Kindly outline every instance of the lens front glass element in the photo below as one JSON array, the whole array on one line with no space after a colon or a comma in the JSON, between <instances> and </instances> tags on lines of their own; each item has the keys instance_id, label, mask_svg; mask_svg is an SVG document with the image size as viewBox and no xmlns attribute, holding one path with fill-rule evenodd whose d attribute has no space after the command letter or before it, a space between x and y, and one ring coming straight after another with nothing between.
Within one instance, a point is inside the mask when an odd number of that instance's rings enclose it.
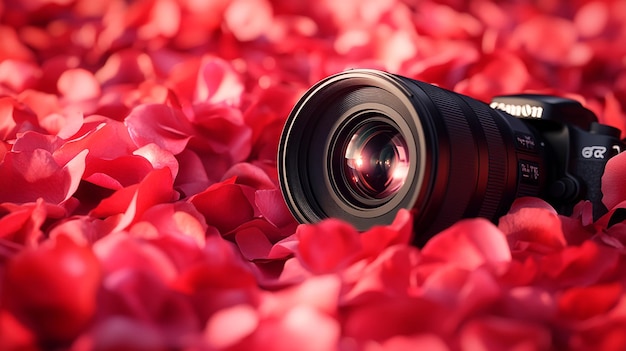
<instances>
[{"instance_id":1,"label":"lens front glass element","mask_svg":"<svg viewBox=\"0 0 626 351\"><path fill-rule=\"evenodd\" d=\"M366 199L385 199L395 194L406 181L409 168L409 160L408 149L404 137L390 124L379 121L370 121L357 128L350 138L345 153L344 176L351 190L359 197Z\"/></svg>"}]
</instances>

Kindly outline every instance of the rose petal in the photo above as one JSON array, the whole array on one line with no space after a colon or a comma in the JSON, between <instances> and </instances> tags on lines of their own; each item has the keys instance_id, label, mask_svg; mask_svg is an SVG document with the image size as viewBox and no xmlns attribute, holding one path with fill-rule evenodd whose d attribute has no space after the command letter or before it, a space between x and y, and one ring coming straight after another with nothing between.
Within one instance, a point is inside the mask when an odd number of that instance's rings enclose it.
<instances>
[{"instance_id":1,"label":"rose petal","mask_svg":"<svg viewBox=\"0 0 626 351\"><path fill-rule=\"evenodd\" d=\"M616 156L609 159L606 164L604 173L602 177L602 192L603 194L602 201L608 209L612 209L621 202L626 200L626 153L621 153Z\"/></svg>"},{"instance_id":2,"label":"rose petal","mask_svg":"<svg viewBox=\"0 0 626 351\"><path fill-rule=\"evenodd\" d=\"M147 176L153 169L152 165L142 157L136 156L125 156L110 160L98 159L90 161L84 175L84 179L89 182L108 189L117 190L121 189L125 187L137 184Z\"/></svg>"},{"instance_id":3,"label":"rose petal","mask_svg":"<svg viewBox=\"0 0 626 351\"><path fill-rule=\"evenodd\" d=\"M542 201L538 202L540 207L530 207L529 200L520 200L526 202L527 207L523 207L524 205L520 203L514 206L512 212L500 218L498 226L505 234L512 247L515 248L518 242L531 243L533 250L557 250L565 247L567 244L562 228L561 220L553 208Z\"/></svg>"},{"instance_id":4,"label":"rose petal","mask_svg":"<svg viewBox=\"0 0 626 351\"><path fill-rule=\"evenodd\" d=\"M295 226L296 223L293 216L287 207L283 199L282 192L278 189L273 189L269 190L257 190L255 193L255 203L264 218L279 228L290 226Z\"/></svg>"},{"instance_id":5,"label":"rose petal","mask_svg":"<svg viewBox=\"0 0 626 351\"><path fill-rule=\"evenodd\" d=\"M0 312L0 349L9 350L34 350L38 349L37 344L37 338L33 331L23 325L8 311L5 310Z\"/></svg>"},{"instance_id":6,"label":"rose petal","mask_svg":"<svg viewBox=\"0 0 626 351\"><path fill-rule=\"evenodd\" d=\"M35 332L42 342L54 343L71 341L86 327L96 311L97 292L100 282L100 270L99 263L90 248L79 246L66 236L60 236L40 248L23 251L12 258L6 270L4 293L9 310L16 316L18 320ZM31 283L37 280L37 284ZM57 322L63 319L63 323Z\"/></svg>"},{"instance_id":7,"label":"rose petal","mask_svg":"<svg viewBox=\"0 0 626 351\"><path fill-rule=\"evenodd\" d=\"M368 255L374 256L382 251L386 248L398 244L408 244L414 234L413 231L413 217L410 211L403 209L397 212L397 215L393 222L388 226L376 226L365 232L361 236L364 252Z\"/></svg>"},{"instance_id":8,"label":"rose petal","mask_svg":"<svg viewBox=\"0 0 626 351\"><path fill-rule=\"evenodd\" d=\"M504 235L497 227L490 222L484 219L470 219L460 221L437 235L427 242L422 251L424 260L431 260L447 262L453 262L461 267L471 270L484 265L497 266L502 263L511 261L511 256L510 251Z\"/></svg>"},{"instance_id":9,"label":"rose petal","mask_svg":"<svg viewBox=\"0 0 626 351\"><path fill-rule=\"evenodd\" d=\"M603 315L616 306L623 293L623 285L616 283L607 284L584 287L575 287L565 291L559 299L559 312L563 318L570 320L582 320L591 318L595 316Z\"/></svg>"},{"instance_id":10,"label":"rose petal","mask_svg":"<svg viewBox=\"0 0 626 351\"><path fill-rule=\"evenodd\" d=\"M37 149L31 152L8 153L0 165L0 178L13 185L9 187L0 188L0 202L9 202L22 203L33 202L40 198L52 204L60 204L69 199L77 189L85 168L85 159L89 150L82 151L63 166L59 165L47 150Z\"/></svg>"},{"instance_id":11,"label":"rose petal","mask_svg":"<svg viewBox=\"0 0 626 351\"><path fill-rule=\"evenodd\" d=\"M252 219L254 215L254 210L240 186L232 183L232 181L226 181L211 186L203 192L193 196L188 200L205 216L207 224L211 225L217 228L222 234L226 234L240 225Z\"/></svg>"},{"instance_id":12,"label":"rose petal","mask_svg":"<svg viewBox=\"0 0 626 351\"><path fill-rule=\"evenodd\" d=\"M401 335L392 337L382 343L382 348L381 349L374 347L364 349L370 351L382 350L387 351L419 350L442 351L449 351L450 349L443 339L435 334L427 334L429 333L415 336L403 336Z\"/></svg>"},{"instance_id":13,"label":"rose petal","mask_svg":"<svg viewBox=\"0 0 626 351\"><path fill-rule=\"evenodd\" d=\"M344 222L334 219L328 219L316 224L307 224L299 226L296 233L299 240L298 249L296 255L301 262L309 269L313 272L318 274L332 272L345 267L353 261L361 252L362 247L358 233L355 228Z\"/></svg>"},{"instance_id":14,"label":"rose petal","mask_svg":"<svg viewBox=\"0 0 626 351\"><path fill-rule=\"evenodd\" d=\"M150 162L150 163L154 169L162 168L166 167L170 169L173 178L175 179L178 174L179 168L178 162L175 157L172 153L162 148L155 144L148 144L139 148L132 153L135 155L141 156Z\"/></svg>"},{"instance_id":15,"label":"rose petal","mask_svg":"<svg viewBox=\"0 0 626 351\"><path fill-rule=\"evenodd\" d=\"M216 348L223 348L231 346L253 333L260 323L257 311L253 308L247 305L237 305L232 307L223 309L215 313L209 320L204 331L205 340L212 346Z\"/></svg>"},{"instance_id":16,"label":"rose petal","mask_svg":"<svg viewBox=\"0 0 626 351\"><path fill-rule=\"evenodd\" d=\"M512 37L512 42L520 45L532 55L538 59L557 65L565 65L569 64L569 60L570 52L576 43L578 35L575 27L573 23L562 18L545 15L536 15L516 28L515 32Z\"/></svg>"},{"instance_id":17,"label":"rose petal","mask_svg":"<svg viewBox=\"0 0 626 351\"><path fill-rule=\"evenodd\" d=\"M298 349L304 351L320 351L337 349L341 333L341 329L337 320L324 313L305 305L300 305L292 309L279 319L267 320L262 322L252 337L251 343L244 348L251 349L267 348L278 351L285 351L292 350L294 345L298 345ZM311 328L312 324L316 328Z\"/></svg>"},{"instance_id":18,"label":"rose petal","mask_svg":"<svg viewBox=\"0 0 626 351\"><path fill-rule=\"evenodd\" d=\"M175 155L183 151L193 132L191 125L181 110L161 104L144 104L134 108L125 120L130 135L137 145L142 146L153 143L164 149L169 151Z\"/></svg>"},{"instance_id":19,"label":"rose petal","mask_svg":"<svg viewBox=\"0 0 626 351\"><path fill-rule=\"evenodd\" d=\"M100 85L92 73L84 69L77 68L67 70L60 76L57 84L59 93L71 101L78 101L92 99L99 97L101 93Z\"/></svg>"},{"instance_id":20,"label":"rose petal","mask_svg":"<svg viewBox=\"0 0 626 351\"><path fill-rule=\"evenodd\" d=\"M11 211L0 218L0 238L5 239L28 246L35 247L43 238L43 233L41 227L47 217L48 212L44 204L43 199L39 199L35 204L23 205L19 208Z\"/></svg>"},{"instance_id":21,"label":"rose petal","mask_svg":"<svg viewBox=\"0 0 626 351\"><path fill-rule=\"evenodd\" d=\"M249 260L262 259L266 259L272 247L272 243L268 239L264 232L257 228L252 227L238 230L235 236L235 240L244 257Z\"/></svg>"},{"instance_id":22,"label":"rose petal","mask_svg":"<svg viewBox=\"0 0 626 351\"><path fill-rule=\"evenodd\" d=\"M226 25L240 41L250 41L255 39L264 34L267 29L271 24L272 19L272 6L267 0L235 0L230 3L224 14L224 20Z\"/></svg>"},{"instance_id":23,"label":"rose petal","mask_svg":"<svg viewBox=\"0 0 626 351\"><path fill-rule=\"evenodd\" d=\"M539 350L549 350L552 344L552 339L549 331L541 326L526 322L492 316L468 322L461 331L460 338L462 346L461 350L509 350L516 349Z\"/></svg>"},{"instance_id":24,"label":"rose petal","mask_svg":"<svg viewBox=\"0 0 626 351\"><path fill-rule=\"evenodd\" d=\"M194 95L194 102L204 102L212 104L226 103L228 105L235 105L239 103L243 90L243 86L240 81L239 77L230 65L222 59L212 56L204 56L202 60L198 74L196 84L196 89Z\"/></svg>"},{"instance_id":25,"label":"rose petal","mask_svg":"<svg viewBox=\"0 0 626 351\"><path fill-rule=\"evenodd\" d=\"M172 188L172 183L171 172L167 169L159 169L151 172L138 184L129 186L119 190L109 197L101 201L96 208L91 211L90 215L96 217L106 217L121 214L117 219L118 223L115 230L122 230L132 223L144 213L149 208L157 204L174 200L177 197Z\"/></svg>"},{"instance_id":26,"label":"rose petal","mask_svg":"<svg viewBox=\"0 0 626 351\"><path fill-rule=\"evenodd\" d=\"M577 247L573 246L568 247L560 251L543 256L540 262L539 270L544 277L548 280L552 286L586 286L599 283L602 278L614 274L619 262L618 252L612 248L590 241L586 241L582 245Z\"/></svg>"}]
</instances>

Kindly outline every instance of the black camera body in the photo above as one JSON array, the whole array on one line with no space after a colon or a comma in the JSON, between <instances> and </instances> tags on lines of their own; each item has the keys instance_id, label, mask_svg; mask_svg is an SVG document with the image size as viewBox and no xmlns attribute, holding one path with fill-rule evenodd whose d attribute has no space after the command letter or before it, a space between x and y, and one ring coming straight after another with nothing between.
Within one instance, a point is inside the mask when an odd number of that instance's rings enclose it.
<instances>
[{"instance_id":1,"label":"black camera body","mask_svg":"<svg viewBox=\"0 0 626 351\"><path fill-rule=\"evenodd\" d=\"M524 196L542 197L560 212L567 215L579 201L590 200L596 218L607 211L602 204L601 179L607 160L624 149L619 129L598 123L594 114L574 100L553 96L524 94L495 97L490 106L466 96L419 81L381 71L356 69L330 76L311 87L296 104L286 122L279 145L278 158L279 181L287 205L298 221L308 223L331 217L348 221L360 230L391 223L400 209L411 209L414 214L414 243L420 247L435 234L463 218L484 217L493 220L506 213L515 199Z\"/></svg>"},{"instance_id":2,"label":"black camera body","mask_svg":"<svg viewBox=\"0 0 626 351\"><path fill-rule=\"evenodd\" d=\"M598 123L597 118L592 112L581 105L578 101L561 97L545 95L521 94L494 97L489 107L503 111L514 117L521 119L534 128L545 151L544 163L550 162L545 166L549 175L546 185L538 195L551 203L561 214L570 214L574 205L581 200L589 200L593 207L593 214L596 219L607 211L602 202L601 180L607 160L624 150L624 145L620 138L621 131L616 128ZM520 162L521 182L531 177L524 173L525 166ZM517 141L526 146L538 142L531 138Z\"/></svg>"}]
</instances>

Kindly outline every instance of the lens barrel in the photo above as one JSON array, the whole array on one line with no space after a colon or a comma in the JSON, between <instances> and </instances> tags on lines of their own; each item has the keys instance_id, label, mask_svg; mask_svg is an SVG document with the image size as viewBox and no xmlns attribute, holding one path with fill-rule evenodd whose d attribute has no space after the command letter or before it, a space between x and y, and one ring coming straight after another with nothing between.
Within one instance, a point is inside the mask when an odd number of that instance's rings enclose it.
<instances>
[{"instance_id":1,"label":"lens barrel","mask_svg":"<svg viewBox=\"0 0 626 351\"><path fill-rule=\"evenodd\" d=\"M542 143L538 134L526 123L474 99L422 82L380 71L359 69L343 72L324 79L308 90L295 106L288 118L281 137L278 154L278 170L282 193L291 212L302 223L316 222L324 218L333 217L348 221L360 230L391 223L400 209L409 209L414 211L415 244L421 245L433 235L462 218L475 217L496 218L507 210L515 198L526 195L539 196L546 180Z\"/></svg>"}]
</instances>

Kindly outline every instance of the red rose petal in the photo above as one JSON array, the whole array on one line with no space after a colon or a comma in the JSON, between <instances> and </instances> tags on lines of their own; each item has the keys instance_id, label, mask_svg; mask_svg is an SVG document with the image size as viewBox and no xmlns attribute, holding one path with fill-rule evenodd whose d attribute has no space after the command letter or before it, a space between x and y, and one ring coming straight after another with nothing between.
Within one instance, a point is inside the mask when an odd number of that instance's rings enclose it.
<instances>
[{"instance_id":1,"label":"red rose petal","mask_svg":"<svg viewBox=\"0 0 626 351\"><path fill-rule=\"evenodd\" d=\"M390 338L382 343L382 350L389 351L418 350L443 351L449 351L450 349L442 338L434 334L423 334L416 336L395 336ZM379 349L372 345L371 349L366 347L365 351L374 351Z\"/></svg>"},{"instance_id":2,"label":"red rose petal","mask_svg":"<svg viewBox=\"0 0 626 351\"><path fill-rule=\"evenodd\" d=\"M0 60L0 84L8 88L13 92L19 92L33 87L42 73L40 69L35 65L28 62L18 61L7 59L9 60Z\"/></svg>"},{"instance_id":3,"label":"red rose petal","mask_svg":"<svg viewBox=\"0 0 626 351\"><path fill-rule=\"evenodd\" d=\"M33 331L20 323L12 314L7 311L2 311L0 314L0 349L7 350L37 350L37 338Z\"/></svg>"},{"instance_id":4,"label":"red rose petal","mask_svg":"<svg viewBox=\"0 0 626 351\"><path fill-rule=\"evenodd\" d=\"M493 316L494 317L486 317L471 321L461 330L460 339L464 346L463 350L511 350L515 349L526 350L545 350L550 349L552 342L550 332L541 326L532 323Z\"/></svg>"},{"instance_id":5,"label":"red rose petal","mask_svg":"<svg viewBox=\"0 0 626 351\"><path fill-rule=\"evenodd\" d=\"M202 192L211 184L206 171L198 154L190 150L183 150L176 158L179 167L177 176L175 180L175 188L185 197L189 197Z\"/></svg>"},{"instance_id":6,"label":"red rose petal","mask_svg":"<svg viewBox=\"0 0 626 351\"><path fill-rule=\"evenodd\" d=\"M388 248L377 255L372 257L373 261L365 266L356 264L347 269L344 273L344 283L346 292L342 295L342 300L349 305L372 302L382 296L402 296L412 289L416 288L414 278L415 268L419 263L420 256L417 248L409 246L399 245Z\"/></svg>"},{"instance_id":7,"label":"red rose petal","mask_svg":"<svg viewBox=\"0 0 626 351\"><path fill-rule=\"evenodd\" d=\"M217 154L223 159L227 160L230 155L230 162L236 162L243 161L249 155L251 146L251 130L244 122L241 111L223 104L217 105L202 104L194 106L194 114L193 121L196 131L196 138L192 139L193 147L195 148Z\"/></svg>"},{"instance_id":8,"label":"red rose petal","mask_svg":"<svg viewBox=\"0 0 626 351\"><path fill-rule=\"evenodd\" d=\"M532 78L526 65L519 56L513 53L503 52L497 52L491 55L484 55L475 69L476 72L472 74L466 79L458 83L453 89L459 93L471 96L476 99L487 102L497 95L512 94L518 93L525 90L527 85Z\"/></svg>"},{"instance_id":9,"label":"red rose petal","mask_svg":"<svg viewBox=\"0 0 626 351\"><path fill-rule=\"evenodd\" d=\"M75 135L80 129L82 125L83 119L82 113L73 111L69 111L63 114L54 113L39 119L39 125L47 130L51 134L64 139L68 139Z\"/></svg>"},{"instance_id":10,"label":"red rose petal","mask_svg":"<svg viewBox=\"0 0 626 351\"><path fill-rule=\"evenodd\" d=\"M125 120L130 135L137 145L142 146L153 143L164 149L169 151L174 154L180 153L185 147L193 132L191 125L181 110L160 104L149 104L138 106L134 108Z\"/></svg>"},{"instance_id":11,"label":"red rose petal","mask_svg":"<svg viewBox=\"0 0 626 351\"><path fill-rule=\"evenodd\" d=\"M559 310L562 317L571 320L582 320L591 318L599 315L603 315L615 307L622 296L623 292L623 287L619 284L616 283L612 284L608 284L585 287L575 287L565 291L559 299Z\"/></svg>"},{"instance_id":12,"label":"red rose petal","mask_svg":"<svg viewBox=\"0 0 626 351\"><path fill-rule=\"evenodd\" d=\"M600 122L618 128L622 131L622 139L626 134L626 116L625 112L622 108L622 105L620 101L616 96L613 91L607 93L604 97L604 110L600 113L598 115Z\"/></svg>"},{"instance_id":13,"label":"red rose petal","mask_svg":"<svg viewBox=\"0 0 626 351\"><path fill-rule=\"evenodd\" d=\"M149 223L158 231L160 235L169 235L182 236L194 242L200 247L204 246L207 226L202 216L191 204L184 202L179 202L172 204L159 204L152 207L145 211L139 219L140 223ZM133 230L131 227L131 234Z\"/></svg>"},{"instance_id":14,"label":"red rose petal","mask_svg":"<svg viewBox=\"0 0 626 351\"><path fill-rule=\"evenodd\" d=\"M237 178L236 183L246 185L256 189L275 189L277 186L263 169L253 164L245 162L236 164L224 173L223 179L227 179L233 177Z\"/></svg>"},{"instance_id":15,"label":"red rose petal","mask_svg":"<svg viewBox=\"0 0 626 351\"><path fill-rule=\"evenodd\" d=\"M574 18L574 23L582 36L589 37L593 37L601 34L605 29L608 23L610 15L609 8L605 3L598 1L593 1L582 5L578 10Z\"/></svg>"},{"instance_id":16,"label":"red rose petal","mask_svg":"<svg viewBox=\"0 0 626 351\"><path fill-rule=\"evenodd\" d=\"M41 198L36 203L27 205L11 211L0 218L0 238L9 240L26 246L35 247L43 238L43 232L40 228L48 216L48 212ZM0 212L5 212L3 207Z\"/></svg>"},{"instance_id":17,"label":"red rose petal","mask_svg":"<svg viewBox=\"0 0 626 351\"><path fill-rule=\"evenodd\" d=\"M232 346L251 334L256 330L260 323L258 313L253 307L246 305L237 305L232 307L223 309L215 313L208 322L204 331L204 337L211 346L217 348L224 348Z\"/></svg>"},{"instance_id":18,"label":"red rose petal","mask_svg":"<svg viewBox=\"0 0 626 351\"><path fill-rule=\"evenodd\" d=\"M155 75L153 63L148 55L138 50L128 49L115 52L109 57L104 65L95 73L95 77L104 87L115 84L134 83L142 83Z\"/></svg>"},{"instance_id":19,"label":"red rose petal","mask_svg":"<svg viewBox=\"0 0 626 351\"><path fill-rule=\"evenodd\" d=\"M17 319L34 331L42 341L52 344L70 341L87 326L96 311L97 291L100 281L100 268L97 259L89 248L79 246L65 236L59 236L55 240L40 248L21 252L11 259L6 271L5 282L5 296L8 300L7 306ZM31 284L34 280L38 284Z\"/></svg>"},{"instance_id":20,"label":"red rose petal","mask_svg":"<svg viewBox=\"0 0 626 351\"><path fill-rule=\"evenodd\" d=\"M539 201L539 207L533 207L529 204L524 207L520 204L516 205L510 213L500 218L498 226L506 235L513 248L515 248L518 242L530 243L537 250L557 250L565 247L567 244L562 228L560 217L555 213L557 212L543 201ZM528 203L529 200L520 200Z\"/></svg>"},{"instance_id":21,"label":"red rose petal","mask_svg":"<svg viewBox=\"0 0 626 351\"><path fill-rule=\"evenodd\" d=\"M428 333L443 335L450 332L452 326L448 317L453 313L452 309L433 301L418 297L410 297L406 295L385 298L380 297L372 302L355 306L345 312L343 325L344 329L343 334L354 339L368 341L372 340L381 342L397 335L417 335Z\"/></svg>"},{"instance_id":22,"label":"red rose petal","mask_svg":"<svg viewBox=\"0 0 626 351\"><path fill-rule=\"evenodd\" d=\"M272 247L272 243L268 239L263 231L254 227L238 230L235 236L235 240L244 257L249 260L262 259L266 259Z\"/></svg>"},{"instance_id":23,"label":"red rose petal","mask_svg":"<svg viewBox=\"0 0 626 351\"><path fill-rule=\"evenodd\" d=\"M118 121L111 120L101 116L93 115L86 118L81 128L75 137L64 144L54 152L54 156L58 163L62 163L66 162L77 154L85 150L89 150L86 163L88 163L93 159L102 159L109 160L124 156L130 155L138 148L132 141L124 124ZM115 148L110 146L115 144Z\"/></svg>"},{"instance_id":24,"label":"red rose petal","mask_svg":"<svg viewBox=\"0 0 626 351\"><path fill-rule=\"evenodd\" d=\"M174 155L170 152L162 148L155 144L148 144L139 148L132 153L139 156L140 156L149 161L154 169L162 168L166 167L170 169L173 178L175 179L178 174L179 169L179 165Z\"/></svg>"},{"instance_id":25,"label":"red rose petal","mask_svg":"<svg viewBox=\"0 0 626 351\"><path fill-rule=\"evenodd\" d=\"M76 68L78 69L71 69L67 70L59 77L58 84L58 92L71 101L78 101L92 99L99 97L101 92L99 83L91 72L84 69Z\"/></svg>"},{"instance_id":26,"label":"red rose petal","mask_svg":"<svg viewBox=\"0 0 626 351\"><path fill-rule=\"evenodd\" d=\"M621 153L607 161L602 179L603 196L602 201L607 208L611 209L620 203L626 200L626 153Z\"/></svg>"},{"instance_id":27,"label":"red rose petal","mask_svg":"<svg viewBox=\"0 0 626 351\"><path fill-rule=\"evenodd\" d=\"M557 65L569 65L570 52L574 47L578 38L576 28L573 23L562 18L544 15L538 15L519 25L516 29L512 39L512 43L519 43L525 50L538 59Z\"/></svg>"},{"instance_id":28,"label":"red rose petal","mask_svg":"<svg viewBox=\"0 0 626 351\"><path fill-rule=\"evenodd\" d=\"M3 24L0 28L0 35L3 39L3 44L0 48L0 62L13 59L21 61L32 61L34 57L33 53L21 39L18 34L15 28Z\"/></svg>"},{"instance_id":29,"label":"red rose petal","mask_svg":"<svg viewBox=\"0 0 626 351\"><path fill-rule=\"evenodd\" d=\"M240 41L251 41L263 35L272 21L272 7L269 1L263 0L235 0L230 3L224 14L224 20L226 25Z\"/></svg>"},{"instance_id":30,"label":"red rose petal","mask_svg":"<svg viewBox=\"0 0 626 351\"><path fill-rule=\"evenodd\" d=\"M386 248L393 245L400 244L406 244L410 243L411 237L414 235L413 230L413 217L410 211L403 209L397 212L397 215L393 222L388 226L376 226L365 232L361 236L364 252L368 255L375 256Z\"/></svg>"},{"instance_id":31,"label":"red rose petal","mask_svg":"<svg viewBox=\"0 0 626 351\"><path fill-rule=\"evenodd\" d=\"M504 234L494 225L490 222L484 219L468 219L459 222L435 236L425 245L422 251L424 259L454 263L466 269L474 269L484 265L498 265L511 260L511 254Z\"/></svg>"},{"instance_id":32,"label":"red rose petal","mask_svg":"<svg viewBox=\"0 0 626 351\"><path fill-rule=\"evenodd\" d=\"M261 323L259 327L252 336L249 344L244 343L246 349L253 349L268 348L278 351L288 351L293 349L294 345L298 345L298 349L304 351L321 351L330 350L338 348L341 332L340 326L337 320L326 314L315 309L305 305L295 307L290 310L281 318L268 319ZM313 324L316 328L310 328Z\"/></svg>"},{"instance_id":33,"label":"red rose petal","mask_svg":"<svg viewBox=\"0 0 626 351\"><path fill-rule=\"evenodd\" d=\"M287 207L283 199L282 192L278 189L272 189L270 190L257 190L255 193L255 203L264 218L277 227L280 228L296 224L293 216Z\"/></svg>"},{"instance_id":34,"label":"red rose petal","mask_svg":"<svg viewBox=\"0 0 626 351\"><path fill-rule=\"evenodd\" d=\"M111 316L91 328L89 332L82 335L72 346L76 349L92 349L96 347L100 350L104 351L127 350L135 349L144 350L157 350L166 348L163 336L163 331L154 326L143 321L135 318L123 316Z\"/></svg>"},{"instance_id":35,"label":"red rose petal","mask_svg":"<svg viewBox=\"0 0 626 351\"><path fill-rule=\"evenodd\" d=\"M196 89L194 95L194 101L199 103L203 102L213 104L225 103L228 105L238 104L241 98L241 94L243 91L243 87L238 76L230 65L225 61L219 58L211 56L204 56L202 60L196 83Z\"/></svg>"},{"instance_id":36,"label":"red rose petal","mask_svg":"<svg viewBox=\"0 0 626 351\"><path fill-rule=\"evenodd\" d=\"M89 150L85 150L77 155L66 164L61 167L47 150L37 149L31 152L8 153L0 165L0 178L13 186L0 188L0 202L9 202L22 203L33 202L40 198L52 204L60 204L70 198L77 189L85 167L85 158Z\"/></svg>"},{"instance_id":37,"label":"red rose petal","mask_svg":"<svg viewBox=\"0 0 626 351\"><path fill-rule=\"evenodd\" d=\"M254 210L240 186L232 183L232 181L226 181L211 186L203 192L193 196L188 200L205 216L207 224L211 225L217 228L222 234L226 234L240 225L252 219L254 215Z\"/></svg>"},{"instance_id":38,"label":"red rose petal","mask_svg":"<svg viewBox=\"0 0 626 351\"><path fill-rule=\"evenodd\" d=\"M555 286L586 286L599 283L605 277L609 277L614 275L619 263L619 252L607 246L591 241L587 241L579 246L570 246L560 251L543 256L540 261L539 271L544 277L550 281L550 285Z\"/></svg>"},{"instance_id":39,"label":"red rose petal","mask_svg":"<svg viewBox=\"0 0 626 351\"><path fill-rule=\"evenodd\" d=\"M101 262L102 268L109 280L112 279L111 275L116 272L122 272L122 277L124 272L135 271L143 272L152 276L157 277L163 281L169 281L174 279L177 273L176 269L167 255L162 251L150 244L138 239L133 238L124 233L115 233L107 236L95 243L93 248L94 252ZM110 283L114 283L113 279Z\"/></svg>"},{"instance_id":40,"label":"red rose petal","mask_svg":"<svg viewBox=\"0 0 626 351\"><path fill-rule=\"evenodd\" d=\"M90 215L96 217L107 217L120 214L117 225L115 230L122 230L132 223L144 213L148 209L157 204L174 200L177 197L172 188L172 184L173 180L169 169L158 169L151 172L138 184L132 185L117 191L109 197L101 201L96 208L91 211Z\"/></svg>"},{"instance_id":41,"label":"red rose petal","mask_svg":"<svg viewBox=\"0 0 626 351\"><path fill-rule=\"evenodd\" d=\"M344 222L334 219L328 219L316 224L307 224L299 226L296 232L299 241L297 254L296 255L303 264L315 273L325 273L332 272L345 267L353 261L361 251L362 247L358 233L355 228Z\"/></svg>"},{"instance_id":42,"label":"red rose petal","mask_svg":"<svg viewBox=\"0 0 626 351\"><path fill-rule=\"evenodd\" d=\"M153 170L152 165L142 157L136 156L127 156L109 160L97 159L89 162L88 167L85 171L84 175L84 179L89 182L108 189L118 190L131 185L137 184L143 180L148 173Z\"/></svg>"}]
</instances>

